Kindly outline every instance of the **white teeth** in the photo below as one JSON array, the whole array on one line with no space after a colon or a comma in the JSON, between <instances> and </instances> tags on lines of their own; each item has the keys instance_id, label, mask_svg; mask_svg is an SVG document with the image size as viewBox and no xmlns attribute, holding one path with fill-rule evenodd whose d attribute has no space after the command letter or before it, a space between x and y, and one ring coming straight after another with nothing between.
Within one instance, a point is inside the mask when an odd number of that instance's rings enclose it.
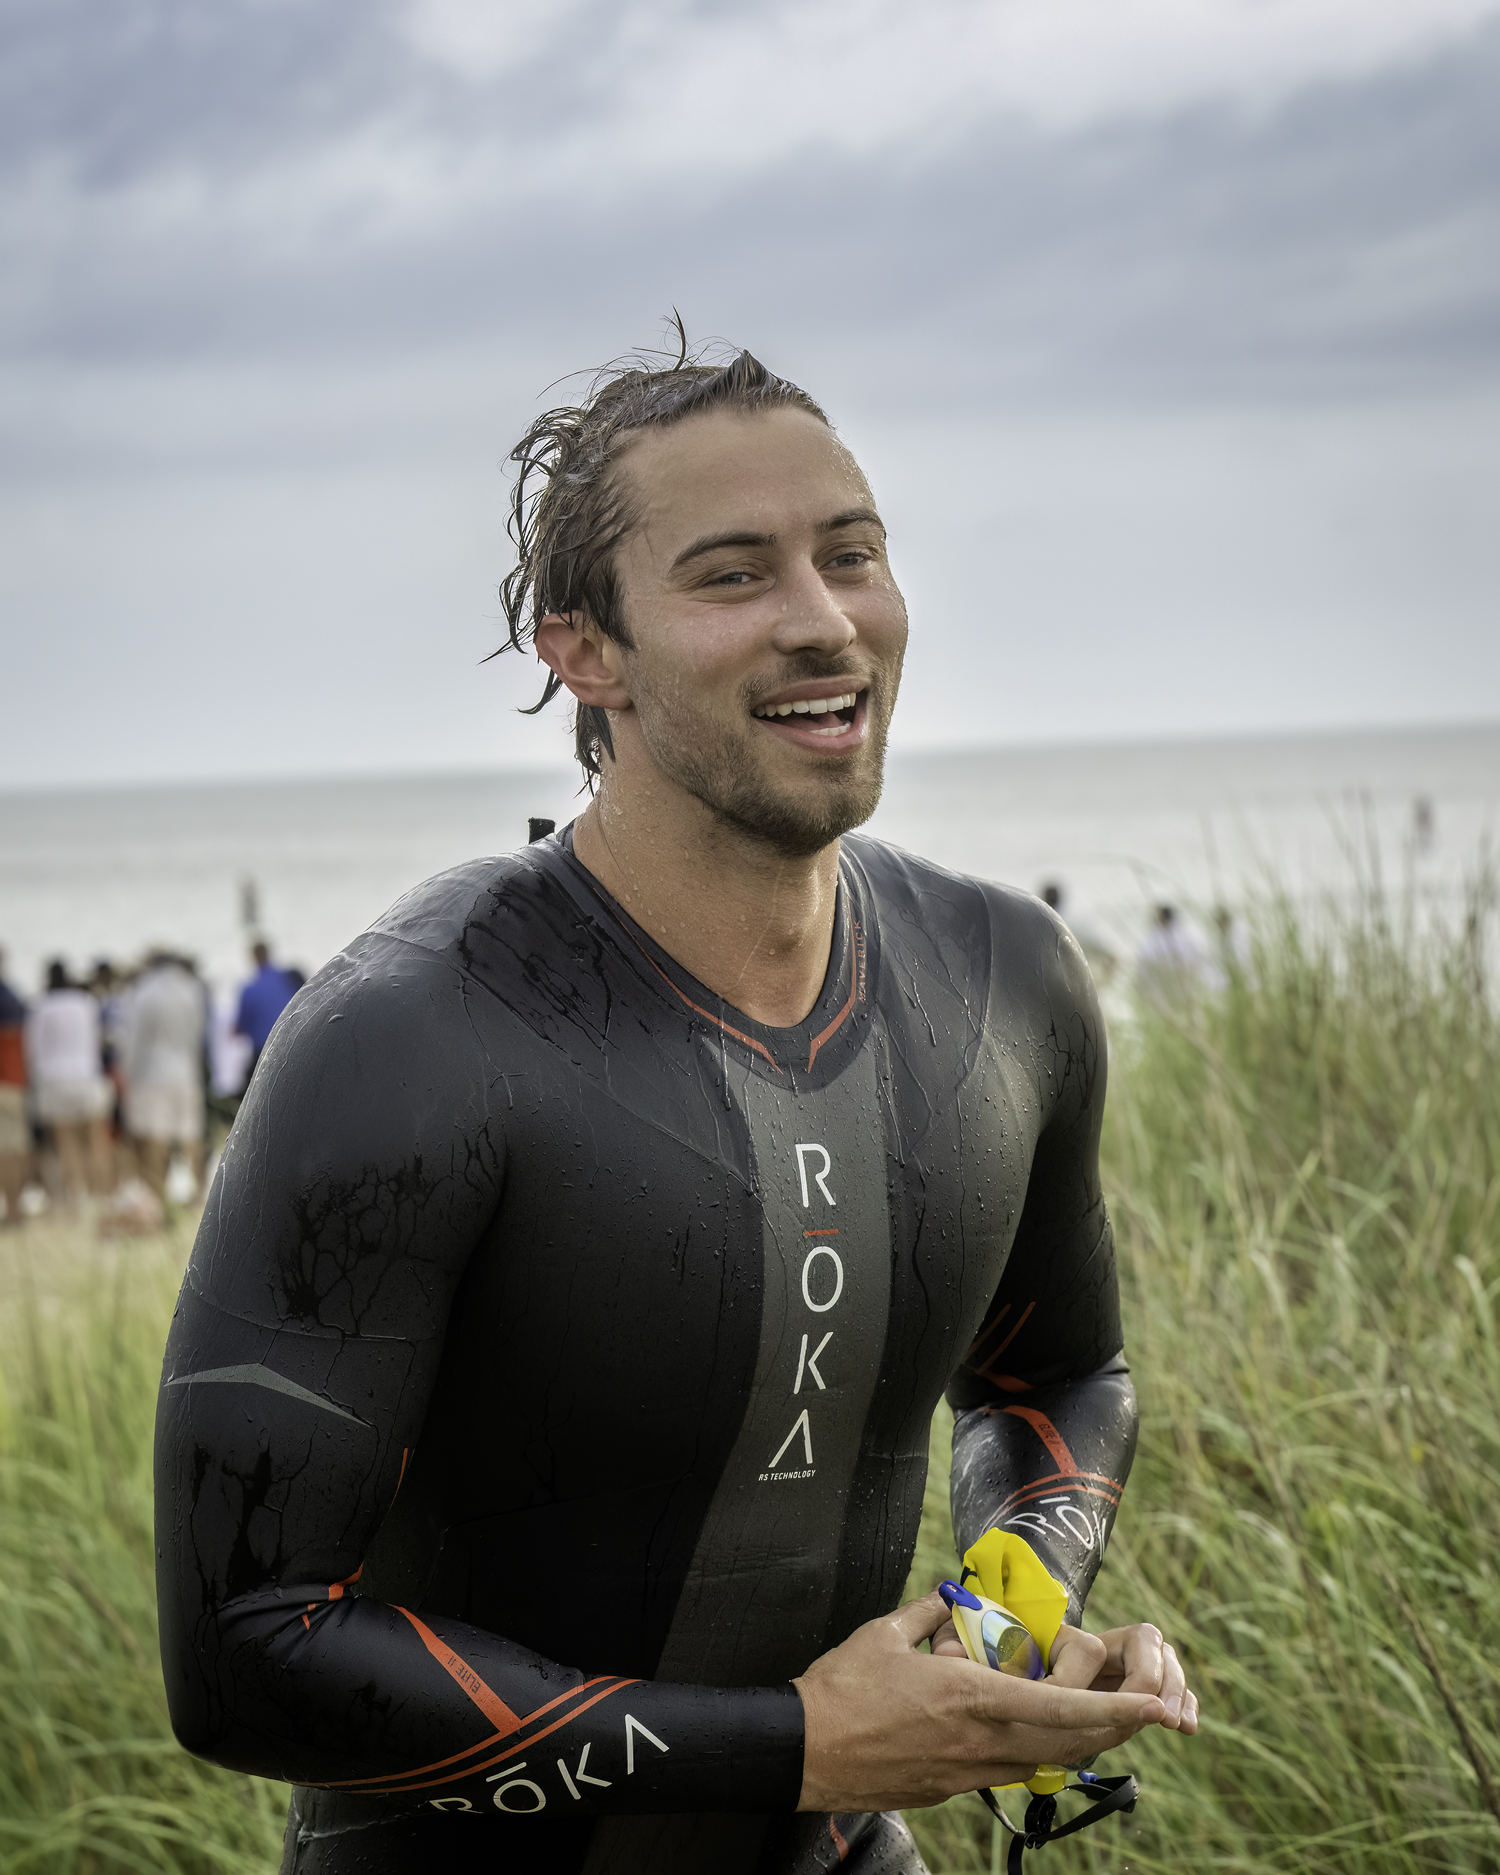
<instances>
[{"instance_id":1,"label":"white teeth","mask_svg":"<svg viewBox=\"0 0 1500 1875\"><path fill-rule=\"evenodd\" d=\"M859 693L849 693L840 697L806 700L761 707L754 712L756 716L764 718L783 717L793 714L818 716L856 706Z\"/></svg>"}]
</instances>

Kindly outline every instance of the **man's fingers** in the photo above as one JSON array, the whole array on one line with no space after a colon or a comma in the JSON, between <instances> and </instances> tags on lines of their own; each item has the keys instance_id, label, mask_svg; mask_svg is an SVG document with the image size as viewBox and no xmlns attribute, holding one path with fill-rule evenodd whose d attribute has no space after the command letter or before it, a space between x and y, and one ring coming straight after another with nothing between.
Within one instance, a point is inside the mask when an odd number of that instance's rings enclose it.
<instances>
[{"instance_id":1,"label":"man's fingers","mask_svg":"<svg viewBox=\"0 0 1500 1875\"><path fill-rule=\"evenodd\" d=\"M1163 1672L1160 1693L1165 1709L1164 1723L1170 1730L1178 1727L1183 1714L1187 1689L1184 1673L1174 1648L1169 1644L1163 1644Z\"/></svg>"},{"instance_id":2,"label":"man's fingers","mask_svg":"<svg viewBox=\"0 0 1500 1875\"><path fill-rule=\"evenodd\" d=\"M1036 1683L986 1669L976 1669L966 1687L972 1710L982 1719L1071 1732L1115 1732L1127 1737L1144 1725L1159 1723L1165 1711L1161 1699L1123 1692L1102 1692L1066 1686L1051 1678Z\"/></svg>"},{"instance_id":3,"label":"man's fingers","mask_svg":"<svg viewBox=\"0 0 1500 1875\"><path fill-rule=\"evenodd\" d=\"M898 1608L882 1625L894 1630L899 1637L908 1647L915 1649L920 1642L932 1636L950 1620L949 1610L935 1589L927 1596Z\"/></svg>"},{"instance_id":4,"label":"man's fingers","mask_svg":"<svg viewBox=\"0 0 1500 1875\"><path fill-rule=\"evenodd\" d=\"M1119 1690L1124 1693L1158 1694L1161 1690L1164 1676L1164 1642L1160 1630L1149 1624L1140 1624L1123 1630L1114 1631L1120 1638L1120 1660L1124 1677Z\"/></svg>"},{"instance_id":5,"label":"man's fingers","mask_svg":"<svg viewBox=\"0 0 1500 1875\"><path fill-rule=\"evenodd\" d=\"M1046 1687L1050 1703L1043 1719L1045 1725L1065 1730L1122 1732L1132 1734L1143 1726L1160 1722L1165 1708L1156 1696L1144 1697L1123 1691L1104 1693L1058 1686Z\"/></svg>"},{"instance_id":6,"label":"man's fingers","mask_svg":"<svg viewBox=\"0 0 1500 1875\"><path fill-rule=\"evenodd\" d=\"M1101 1637L1064 1625L1053 1643L1050 1656L1050 1676L1055 1684L1085 1689L1091 1687L1105 1664L1108 1650Z\"/></svg>"},{"instance_id":7,"label":"man's fingers","mask_svg":"<svg viewBox=\"0 0 1500 1875\"><path fill-rule=\"evenodd\" d=\"M1175 1649L1163 1639L1158 1629L1146 1624L1109 1630L1098 1637L1106 1647L1106 1660L1094 1684L1115 1685L1121 1693L1148 1694L1154 1692L1162 1703L1162 1725L1189 1734L1198 1731L1198 1701L1186 1683L1184 1670Z\"/></svg>"},{"instance_id":8,"label":"man's fingers","mask_svg":"<svg viewBox=\"0 0 1500 1875\"><path fill-rule=\"evenodd\" d=\"M1006 1729L1002 1742L997 1740L996 1750L1004 1752L1006 1763L985 1765L979 1774L985 1783L993 1785L1007 1781L1026 1781L1039 1764L1073 1763L1119 1747L1151 1721L1133 1718L1128 1724L1078 1728L1034 1727L1028 1724L1015 1724ZM1018 1776L1010 1772L1010 1780L1004 1774L1019 1757L1025 1768Z\"/></svg>"},{"instance_id":9,"label":"man's fingers","mask_svg":"<svg viewBox=\"0 0 1500 1875\"><path fill-rule=\"evenodd\" d=\"M959 1635L955 1624L950 1618L930 1639L930 1650L933 1655L944 1657L967 1658L967 1652Z\"/></svg>"},{"instance_id":10,"label":"man's fingers","mask_svg":"<svg viewBox=\"0 0 1500 1875\"><path fill-rule=\"evenodd\" d=\"M808 1812L916 1807L964 1790L1023 1782L1039 1764L1068 1764L1115 1747L1167 1716L1160 1689L1179 1696L1178 1729L1196 1729L1197 1711L1178 1664L1154 1630L1119 1629L1094 1638L1073 1628L1061 1631L1049 1657L1055 1671L1048 1679L1030 1681L961 1659L919 1651L922 1641L957 1647L947 1608L936 1591L864 1626L816 1661L794 1682L804 1705L804 1772L799 1808ZM1152 1689L1118 1688L1127 1671Z\"/></svg>"}]
</instances>

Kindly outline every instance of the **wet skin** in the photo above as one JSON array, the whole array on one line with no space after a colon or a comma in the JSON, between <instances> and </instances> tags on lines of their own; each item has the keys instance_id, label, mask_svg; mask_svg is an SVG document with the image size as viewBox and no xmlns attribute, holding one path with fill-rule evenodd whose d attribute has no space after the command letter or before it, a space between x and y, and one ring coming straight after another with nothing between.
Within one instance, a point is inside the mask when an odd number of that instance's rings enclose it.
<instances>
[{"instance_id":1,"label":"wet skin","mask_svg":"<svg viewBox=\"0 0 1500 1875\"><path fill-rule=\"evenodd\" d=\"M613 643L588 620L550 617L538 630L538 652L579 700L609 710L616 757L574 835L577 855L627 910L695 976L760 1020L783 1024L803 1019L826 970L838 860L836 833L867 818L878 798L886 733L899 685L908 625L873 496L852 457L827 427L800 411L699 417L632 444L621 463L642 521L621 548L618 565L632 650ZM857 695L828 736L829 715L767 719L755 713L773 705L841 697ZM798 853L745 822L754 809L805 826L813 850Z\"/></svg>"}]
</instances>

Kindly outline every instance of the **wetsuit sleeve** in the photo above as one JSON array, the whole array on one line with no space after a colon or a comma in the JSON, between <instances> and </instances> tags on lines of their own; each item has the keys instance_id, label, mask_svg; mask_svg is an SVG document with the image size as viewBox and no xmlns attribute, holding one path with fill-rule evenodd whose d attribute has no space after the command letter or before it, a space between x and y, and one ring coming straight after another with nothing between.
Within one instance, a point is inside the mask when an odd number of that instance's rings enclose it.
<instances>
[{"instance_id":1,"label":"wetsuit sleeve","mask_svg":"<svg viewBox=\"0 0 1500 1875\"><path fill-rule=\"evenodd\" d=\"M802 1710L793 1687L722 1689L631 1680L591 1670L587 1583L568 1582L559 1556L559 1590L573 1597L575 1650L561 1663L455 1618L360 1595L361 1562L412 1461L441 1359L448 1317L470 1253L495 1216L504 1176L505 1075L483 1055L464 1005L474 987L444 958L387 938L368 938L316 978L284 1015L258 1067L209 1199L170 1332L158 1412L156 1458L158 1587L164 1671L173 1727L187 1749L241 1772L463 1812L622 1813L794 1809L801 1784Z\"/></svg>"},{"instance_id":2,"label":"wetsuit sleeve","mask_svg":"<svg viewBox=\"0 0 1500 1875\"><path fill-rule=\"evenodd\" d=\"M980 1331L947 1392L955 1411L950 1505L960 1554L991 1526L1021 1533L1069 1590L1069 1622L1077 1623L1100 1564L1133 1457L1137 1433L1137 1403L1123 1355L1114 1246L1099 1177L1099 1148L1106 1084L1106 1042L1094 987L1079 947L1061 923L1037 905L1027 918L1044 919L1046 1017L1038 1064L1037 1094L1051 1108L1034 1154L1022 1213L1002 1281ZM1025 965L1006 948L1010 933L997 941L998 970L1013 980L1034 969L1035 934L1025 946Z\"/></svg>"}]
</instances>

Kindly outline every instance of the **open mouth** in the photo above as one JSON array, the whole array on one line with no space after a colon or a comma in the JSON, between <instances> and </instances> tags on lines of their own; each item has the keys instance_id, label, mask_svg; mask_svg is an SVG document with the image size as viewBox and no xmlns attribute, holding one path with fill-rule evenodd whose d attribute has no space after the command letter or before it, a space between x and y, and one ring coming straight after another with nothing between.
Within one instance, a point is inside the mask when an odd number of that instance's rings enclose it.
<instances>
[{"instance_id":1,"label":"open mouth","mask_svg":"<svg viewBox=\"0 0 1500 1875\"><path fill-rule=\"evenodd\" d=\"M863 730L865 692L849 691L839 694L768 703L757 706L752 713L755 718L791 735L792 739L814 745L859 737Z\"/></svg>"}]
</instances>

